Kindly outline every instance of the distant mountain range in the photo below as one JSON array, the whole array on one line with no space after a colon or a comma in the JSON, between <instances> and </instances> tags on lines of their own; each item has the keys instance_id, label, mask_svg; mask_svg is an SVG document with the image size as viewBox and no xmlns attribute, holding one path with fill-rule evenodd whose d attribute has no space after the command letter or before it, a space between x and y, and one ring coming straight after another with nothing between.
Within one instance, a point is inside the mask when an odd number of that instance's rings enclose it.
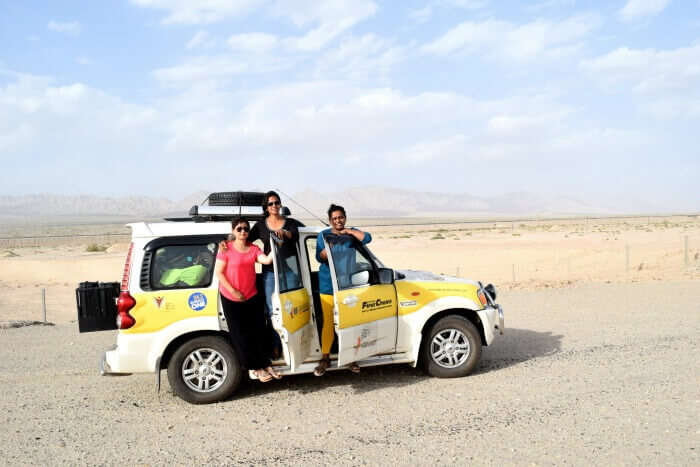
<instances>
[{"instance_id":1,"label":"distant mountain range","mask_svg":"<svg viewBox=\"0 0 700 467\"><path fill-rule=\"evenodd\" d=\"M307 190L286 197L282 195L283 201L297 218L311 217L300 205L320 217L325 217L326 210L331 202L343 205L354 217L454 216L460 217L600 215L659 212L658 207L636 202L620 205L618 200L606 206L564 196L548 196L529 193L514 193L491 197L479 197L468 194L424 192L368 186L345 189L331 194ZM202 202L207 197L207 192L196 192L178 200L147 196L107 197L87 195L74 196L47 194L38 194L18 196L0 196L0 217L6 219L39 217L72 217L151 218L174 216L186 216L191 206Z\"/></svg>"}]
</instances>

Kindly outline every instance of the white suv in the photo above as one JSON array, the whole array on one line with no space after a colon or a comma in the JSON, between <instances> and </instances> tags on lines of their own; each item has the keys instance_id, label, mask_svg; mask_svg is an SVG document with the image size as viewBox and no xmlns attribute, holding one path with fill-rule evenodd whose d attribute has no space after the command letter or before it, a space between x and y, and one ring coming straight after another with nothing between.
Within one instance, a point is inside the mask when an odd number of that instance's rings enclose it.
<instances>
[{"instance_id":1,"label":"white suv","mask_svg":"<svg viewBox=\"0 0 700 467\"><path fill-rule=\"evenodd\" d=\"M230 397L245 375L225 327L214 267L219 242L230 233L231 224L222 220L241 214L252 220L262 220L261 193L232 192L218 196L231 201L225 207L213 202L217 194L210 195L209 206L194 206L190 218L156 223L131 223L132 237L121 283L82 283L76 291L80 332L119 329L116 345L104 353L101 365L102 375L141 373L154 373L160 387L160 369L167 369L170 384L176 394L191 403L210 403ZM348 277L337 277L348 268L335 268L332 247L329 262L334 292L334 323L336 338L330 370L341 368L355 361L362 367L397 363L422 364L429 374L439 377L458 377L468 375L479 362L482 346L491 344L497 333L504 330L503 310L495 303L496 293L493 285L426 272L390 270L365 246L357 242ZM282 356L272 364L279 373L286 375L312 372L321 357L320 339L322 318L318 287L318 264L315 259L316 238L322 228L301 226L296 251L283 257L273 244L276 284L273 299L272 326L280 336L283 349Z\"/></svg>"}]
</instances>

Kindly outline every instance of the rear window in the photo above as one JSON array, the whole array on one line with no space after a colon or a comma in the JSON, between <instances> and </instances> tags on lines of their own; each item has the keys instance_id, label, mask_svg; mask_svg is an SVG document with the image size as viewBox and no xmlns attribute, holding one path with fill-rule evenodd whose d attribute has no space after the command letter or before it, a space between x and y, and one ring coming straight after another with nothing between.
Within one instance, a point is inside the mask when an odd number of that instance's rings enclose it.
<instances>
[{"instance_id":1,"label":"rear window","mask_svg":"<svg viewBox=\"0 0 700 467\"><path fill-rule=\"evenodd\" d=\"M213 242L209 243L186 245L163 245L150 252L150 268L142 272L147 273L147 277L142 277L142 286L147 284L150 290L193 288L209 286L212 281L217 245Z\"/></svg>"}]
</instances>

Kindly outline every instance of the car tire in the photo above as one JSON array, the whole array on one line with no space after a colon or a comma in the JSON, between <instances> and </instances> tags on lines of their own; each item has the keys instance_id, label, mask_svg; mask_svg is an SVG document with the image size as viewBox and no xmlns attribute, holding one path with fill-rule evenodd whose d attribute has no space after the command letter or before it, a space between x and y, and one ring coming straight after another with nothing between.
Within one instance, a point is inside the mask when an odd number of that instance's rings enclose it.
<instances>
[{"instance_id":1,"label":"car tire","mask_svg":"<svg viewBox=\"0 0 700 467\"><path fill-rule=\"evenodd\" d=\"M424 336L421 352L421 357L424 368L429 375L441 378L452 378L465 376L472 372L480 360L482 347L480 334L472 323L461 315L448 315L438 320Z\"/></svg>"},{"instance_id":2,"label":"car tire","mask_svg":"<svg viewBox=\"0 0 700 467\"><path fill-rule=\"evenodd\" d=\"M240 384L242 376L242 369L235 351L227 340L218 336L201 336L185 342L176 350L169 362L167 372L169 382L175 394L186 401L195 404L205 404L221 401L231 396Z\"/></svg>"}]
</instances>

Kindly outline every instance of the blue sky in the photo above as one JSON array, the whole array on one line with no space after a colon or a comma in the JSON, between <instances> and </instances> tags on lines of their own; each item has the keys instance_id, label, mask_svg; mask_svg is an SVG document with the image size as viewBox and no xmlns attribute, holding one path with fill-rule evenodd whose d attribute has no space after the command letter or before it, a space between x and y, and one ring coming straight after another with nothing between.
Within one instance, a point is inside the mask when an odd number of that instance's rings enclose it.
<instances>
[{"instance_id":1,"label":"blue sky","mask_svg":"<svg viewBox=\"0 0 700 467\"><path fill-rule=\"evenodd\" d=\"M700 0L521 1L447 0L393 2L374 0L231 0L0 1L0 195L39 193L163 196L174 199L195 191L278 187L289 193L309 188L323 191L366 185L491 196L513 191L572 196L597 202L615 200L679 210L700 210Z\"/></svg>"}]
</instances>

